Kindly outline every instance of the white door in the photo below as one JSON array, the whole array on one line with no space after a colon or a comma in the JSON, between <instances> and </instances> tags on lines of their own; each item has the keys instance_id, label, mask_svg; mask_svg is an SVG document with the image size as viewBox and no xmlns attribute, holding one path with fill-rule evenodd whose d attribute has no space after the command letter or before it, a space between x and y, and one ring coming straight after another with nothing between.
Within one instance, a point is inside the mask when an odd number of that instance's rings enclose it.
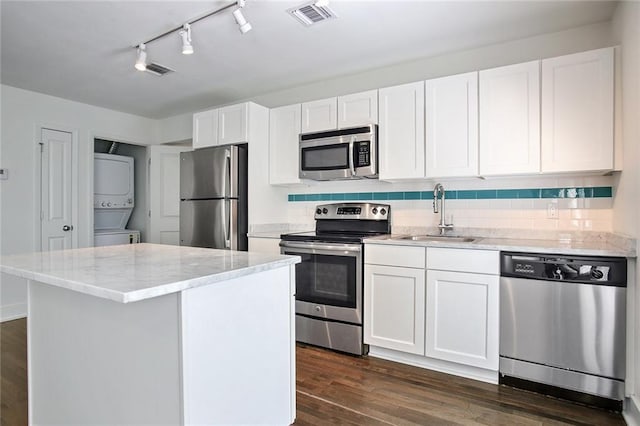
<instances>
[{"instance_id":1,"label":"white door","mask_svg":"<svg viewBox=\"0 0 640 426\"><path fill-rule=\"evenodd\" d=\"M427 292L426 343L425 356L498 371L499 351L499 277L495 275L474 274L468 273L427 270Z\"/></svg>"},{"instance_id":2,"label":"white door","mask_svg":"<svg viewBox=\"0 0 640 426\"><path fill-rule=\"evenodd\" d=\"M417 82L383 89L379 89L379 161L380 165L379 178L391 180L409 178L423 178L425 171L425 144L424 121L425 117L424 102L424 82Z\"/></svg>"},{"instance_id":3,"label":"white door","mask_svg":"<svg viewBox=\"0 0 640 426\"><path fill-rule=\"evenodd\" d=\"M295 104L272 109L270 110L269 143L269 184L276 185L299 184L299 135L301 132L301 104Z\"/></svg>"},{"instance_id":4,"label":"white door","mask_svg":"<svg viewBox=\"0 0 640 426\"><path fill-rule=\"evenodd\" d=\"M65 249L77 247L77 230L74 230L74 197L72 180L73 176L73 138L72 133L42 128L41 133L41 251Z\"/></svg>"},{"instance_id":5,"label":"white door","mask_svg":"<svg viewBox=\"0 0 640 426\"><path fill-rule=\"evenodd\" d=\"M149 146L147 151L149 176L149 221L147 242L152 243L179 245L179 211L180 161L179 153L188 149L184 147L167 146Z\"/></svg>"},{"instance_id":6,"label":"white door","mask_svg":"<svg viewBox=\"0 0 640 426\"><path fill-rule=\"evenodd\" d=\"M371 345L424 356L425 300L425 269L420 269L373 265L365 265L364 300L364 342Z\"/></svg>"},{"instance_id":7,"label":"white door","mask_svg":"<svg viewBox=\"0 0 640 426\"><path fill-rule=\"evenodd\" d=\"M301 107L302 113L301 132L305 133L337 129L337 97L302 103Z\"/></svg>"},{"instance_id":8,"label":"white door","mask_svg":"<svg viewBox=\"0 0 640 426\"><path fill-rule=\"evenodd\" d=\"M477 72L451 76L426 81L425 107L426 111L425 125L426 177L453 177L476 176L478 172L478 76Z\"/></svg>"},{"instance_id":9,"label":"white door","mask_svg":"<svg viewBox=\"0 0 640 426\"><path fill-rule=\"evenodd\" d=\"M368 124L378 124L378 90L369 91L342 96L338 97L338 128L344 128L367 125Z\"/></svg>"},{"instance_id":10,"label":"white door","mask_svg":"<svg viewBox=\"0 0 640 426\"><path fill-rule=\"evenodd\" d=\"M481 175L493 175L538 173L540 169L540 91L539 73L540 60L492 69L479 71L479 126L480 130L479 149L480 161L479 166Z\"/></svg>"},{"instance_id":11,"label":"white door","mask_svg":"<svg viewBox=\"0 0 640 426\"><path fill-rule=\"evenodd\" d=\"M249 103L243 103L220 108L218 111L218 144L222 145L236 143L244 143L249 142L248 133L248 127Z\"/></svg>"},{"instance_id":12,"label":"white door","mask_svg":"<svg viewBox=\"0 0 640 426\"><path fill-rule=\"evenodd\" d=\"M613 168L614 135L614 59L613 47L542 60L542 172L559 172L601 170L609 170Z\"/></svg>"}]
</instances>

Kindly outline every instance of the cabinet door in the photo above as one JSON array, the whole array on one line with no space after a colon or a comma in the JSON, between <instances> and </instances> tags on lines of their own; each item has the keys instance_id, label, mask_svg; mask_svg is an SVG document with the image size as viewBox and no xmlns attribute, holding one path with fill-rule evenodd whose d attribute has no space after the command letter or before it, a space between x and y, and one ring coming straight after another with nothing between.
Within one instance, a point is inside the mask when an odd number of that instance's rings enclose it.
<instances>
[{"instance_id":1,"label":"cabinet door","mask_svg":"<svg viewBox=\"0 0 640 426\"><path fill-rule=\"evenodd\" d=\"M186 151L184 147L161 145L147 146L148 164L149 168L148 173L148 201L149 205L148 220L148 226L146 242L161 244L179 245L180 175L180 151Z\"/></svg>"},{"instance_id":2,"label":"cabinet door","mask_svg":"<svg viewBox=\"0 0 640 426\"><path fill-rule=\"evenodd\" d=\"M593 170L613 170L614 132L614 65L613 48L608 48L542 60L542 172L588 171Z\"/></svg>"},{"instance_id":3,"label":"cabinet door","mask_svg":"<svg viewBox=\"0 0 640 426\"><path fill-rule=\"evenodd\" d=\"M218 110L210 110L202 112L193 115L193 138L192 143L194 149L218 145Z\"/></svg>"},{"instance_id":4,"label":"cabinet door","mask_svg":"<svg viewBox=\"0 0 640 426\"><path fill-rule=\"evenodd\" d=\"M371 345L415 354L424 355L425 297L425 269L418 269L371 265L365 265L364 301L364 342Z\"/></svg>"},{"instance_id":5,"label":"cabinet door","mask_svg":"<svg viewBox=\"0 0 640 426\"><path fill-rule=\"evenodd\" d=\"M302 124L301 128L303 133L337 129L337 98L336 97L303 103L302 104Z\"/></svg>"},{"instance_id":6,"label":"cabinet door","mask_svg":"<svg viewBox=\"0 0 640 426\"><path fill-rule=\"evenodd\" d=\"M269 183L273 185L278 185L295 184L300 183L299 174L299 135L301 131L301 104L296 104L277 108L271 109L270 114L269 141Z\"/></svg>"},{"instance_id":7,"label":"cabinet door","mask_svg":"<svg viewBox=\"0 0 640 426\"><path fill-rule=\"evenodd\" d=\"M338 128L344 128L358 126L369 124L378 124L378 90L372 90L365 92L347 95L338 97Z\"/></svg>"},{"instance_id":8,"label":"cabinet door","mask_svg":"<svg viewBox=\"0 0 640 426\"><path fill-rule=\"evenodd\" d=\"M480 157L480 175L491 175L535 173L540 172L540 124L539 61L529 62L479 72L480 137L479 147Z\"/></svg>"},{"instance_id":9,"label":"cabinet door","mask_svg":"<svg viewBox=\"0 0 640 426\"><path fill-rule=\"evenodd\" d=\"M220 145L237 143L244 143L249 142L248 137L248 103L237 104L221 108L218 111L218 118L219 122L218 129L218 142Z\"/></svg>"},{"instance_id":10,"label":"cabinet door","mask_svg":"<svg viewBox=\"0 0 640 426\"><path fill-rule=\"evenodd\" d=\"M427 270L427 291L426 346L425 355L430 357L498 371L499 343L499 277L495 275L488 275L441 271Z\"/></svg>"},{"instance_id":11,"label":"cabinet door","mask_svg":"<svg viewBox=\"0 0 640 426\"><path fill-rule=\"evenodd\" d=\"M426 177L453 177L474 176L478 174L478 76L477 72L435 79L426 81L425 107L426 111L425 125L426 131Z\"/></svg>"},{"instance_id":12,"label":"cabinet door","mask_svg":"<svg viewBox=\"0 0 640 426\"><path fill-rule=\"evenodd\" d=\"M379 160L380 168L379 175L380 179L399 179L424 177L425 170L424 143L424 82L418 82L383 89L379 89L379 111L380 115L379 136Z\"/></svg>"}]
</instances>

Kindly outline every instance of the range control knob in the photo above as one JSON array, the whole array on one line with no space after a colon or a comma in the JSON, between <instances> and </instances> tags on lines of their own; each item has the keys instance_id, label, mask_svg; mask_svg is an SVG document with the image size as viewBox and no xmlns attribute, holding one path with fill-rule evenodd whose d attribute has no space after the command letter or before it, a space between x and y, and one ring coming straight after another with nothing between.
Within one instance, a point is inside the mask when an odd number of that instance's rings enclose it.
<instances>
[{"instance_id":1,"label":"range control knob","mask_svg":"<svg viewBox=\"0 0 640 426\"><path fill-rule=\"evenodd\" d=\"M382 208L380 211L380 213L381 215L385 215L387 213L386 209Z\"/></svg>"},{"instance_id":2,"label":"range control knob","mask_svg":"<svg viewBox=\"0 0 640 426\"><path fill-rule=\"evenodd\" d=\"M109 207L111 207L111 202L108 202L107 205Z\"/></svg>"},{"instance_id":3,"label":"range control knob","mask_svg":"<svg viewBox=\"0 0 640 426\"><path fill-rule=\"evenodd\" d=\"M327 214L328 213L328 209L327 208L323 208L322 211L323 214Z\"/></svg>"},{"instance_id":4,"label":"range control knob","mask_svg":"<svg viewBox=\"0 0 640 426\"><path fill-rule=\"evenodd\" d=\"M378 213L378 210L375 206L372 210L372 212L374 215Z\"/></svg>"},{"instance_id":5,"label":"range control knob","mask_svg":"<svg viewBox=\"0 0 640 426\"><path fill-rule=\"evenodd\" d=\"M322 210L319 208L316 209L316 214L320 215L321 213L322 215Z\"/></svg>"},{"instance_id":6,"label":"range control knob","mask_svg":"<svg viewBox=\"0 0 640 426\"><path fill-rule=\"evenodd\" d=\"M101 204L102 207L105 207L106 205L105 201L104 203L103 201Z\"/></svg>"}]
</instances>

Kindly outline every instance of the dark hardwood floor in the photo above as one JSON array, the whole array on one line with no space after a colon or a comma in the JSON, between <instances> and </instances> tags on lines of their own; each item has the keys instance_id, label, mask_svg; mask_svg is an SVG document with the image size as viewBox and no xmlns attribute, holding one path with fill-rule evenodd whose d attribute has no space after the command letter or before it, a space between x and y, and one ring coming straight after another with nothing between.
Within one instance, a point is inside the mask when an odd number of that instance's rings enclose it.
<instances>
[{"instance_id":1,"label":"dark hardwood floor","mask_svg":"<svg viewBox=\"0 0 640 426\"><path fill-rule=\"evenodd\" d=\"M361 358L340 354L306 345L297 345L297 425L323 425L327 424L358 425L556 425L564 424L583 425L625 425L621 415L566 402L524 391L475 381L373 358ZM27 424L26 325L25 319L2 323L0 327L0 359L1 367L0 412L1 426L21 426Z\"/></svg>"}]
</instances>

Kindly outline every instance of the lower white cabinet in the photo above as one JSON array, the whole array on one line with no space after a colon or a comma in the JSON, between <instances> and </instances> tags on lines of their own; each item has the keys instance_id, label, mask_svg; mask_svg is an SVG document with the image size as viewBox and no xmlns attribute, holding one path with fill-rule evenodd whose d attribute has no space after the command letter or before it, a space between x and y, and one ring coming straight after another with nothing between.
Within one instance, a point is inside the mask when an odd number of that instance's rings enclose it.
<instances>
[{"instance_id":1,"label":"lower white cabinet","mask_svg":"<svg viewBox=\"0 0 640 426\"><path fill-rule=\"evenodd\" d=\"M498 370L499 348L499 276L493 275L433 270L427 270L426 319L426 342L425 355L434 358L494 370Z\"/></svg>"},{"instance_id":2,"label":"lower white cabinet","mask_svg":"<svg viewBox=\"0 0 640 426\"><path fill-rule=\"evenodd\" d=\"M364 343L414 354L424 355L425 345L424 337L425 315L425 269L373 265L365 265L364 299Z\"/></svg>"}]
</instances>

